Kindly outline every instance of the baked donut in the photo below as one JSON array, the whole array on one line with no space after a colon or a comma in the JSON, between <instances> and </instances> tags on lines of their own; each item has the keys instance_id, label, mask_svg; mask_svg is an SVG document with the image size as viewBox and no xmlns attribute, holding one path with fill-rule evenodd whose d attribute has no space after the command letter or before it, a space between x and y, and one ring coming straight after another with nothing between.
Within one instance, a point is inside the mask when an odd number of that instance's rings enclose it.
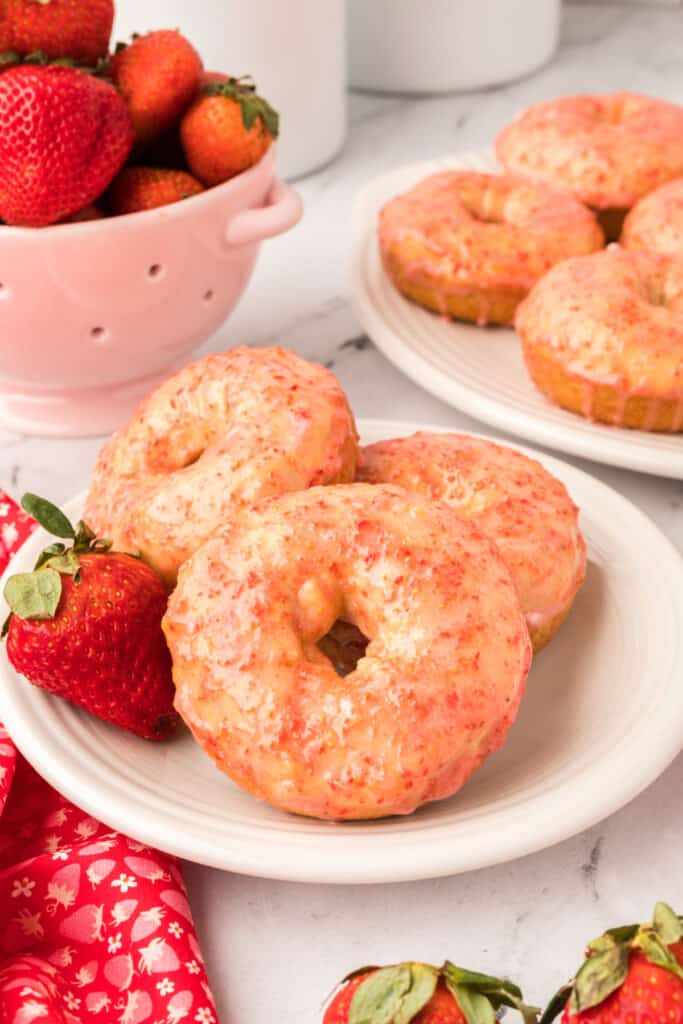
<instances>
[{"instance_id":1,"label":"baked donut","mask_svg":"<svg viewBox=\"0 0 683 1024\"><path fill-rule=\"evenodd\" d=\"M174 583L178 567L221 524L243 506L279 494L316 485L354 480L358 449L356 426L341 385L329 371L281 348L238 348L191 363L147 397L129 422L102 449L94 473L83 517L98 534L112 539L115 549L139 554L170 584Z\"/></svg>"},{"instance_id":2,"label":"baked donut","mask_svg":"<svg viewBox=\"0 0 683 1024\"><path fill-rule=\"evenodd\" d=\"M518 311L516 323L529 373L538 388L559 405L585 417L618 426L653 431L677 432L683 430L683 262L667 255L641 251L628 251L613 246L600 253L567 261L553 269L532 291Z\"/></svg>"},{"instance_id":3,"label":"baked donut","mask_svg":"<svg viewBox=\"0 0 683 1024\"><path fill-rule=\"evenodd\" d=\"M501 746L517 713L531 661L530 640L512 578L495 545L447 506L394 487L357 484L312 488L261 503L212 536L181 569L163 625L172 656L177 708L203 748L236 784L281 810L323 819L368 819L411 812L424 803L453 795L488 755ZM317 645L340 616L358 627L369 640L366 654L347 678L340 677Z\"/></svg>"},{"instance_id":4,"label":"baked donut","mask_svg":"<svg viewBox=\"0 0 683 1024\"><path fill-rule=\"evenodd\" d=\"M662 186L640 200L631 210L625 220L620 241L621 246L628 249L642 249L683 256L683 178L678 178Z\"/></svg>"},{"instance_id":5,"label":"baked donut","mask_svg":"<svg viewBox=\"0 0 683 1024\"><path fill-rule=\"evenodd\" d=\"M380 214L379 241L382 262L390 279L402 294L421 305L442 315L482 324L511 324L517 305L536 281L554 264L567 257L591 252L604 245L604 237L594 215L567 192L513 176L464 171L445 171L432 175L385 205Z\"/></svg>"},{"instance_id":6,"label":"baked donut","mask_svg":"<svg viewBox=\"0 0 683 1024\"><path fill-rule=\"evenodd\" d=\"M625 213L643 196L667 181L683 174L683 107L636 93L623 92L613 94L568 96L536 104L521 114L499 134L496 145L497 156L506 170L570 189L582 201L599 212L608 240L618 239Z\"/></svg>"},{"instance_id":7,"label":"baked donut","mask_svg":"<svg viewBox=\"0 0 683 1024\"><path fill-rule=\"evenodd\" d=\"M461 518L469 520L496 544L515 582L535 651L545 646L565 619L586 574L586 548L578 524L578 511L563 484L534 460L513 449L482 439L460 434L420 433L410 437L380 442L364 449L357 479L374 484L394 484L450 505Z\"/></svg>"}]
</instances>

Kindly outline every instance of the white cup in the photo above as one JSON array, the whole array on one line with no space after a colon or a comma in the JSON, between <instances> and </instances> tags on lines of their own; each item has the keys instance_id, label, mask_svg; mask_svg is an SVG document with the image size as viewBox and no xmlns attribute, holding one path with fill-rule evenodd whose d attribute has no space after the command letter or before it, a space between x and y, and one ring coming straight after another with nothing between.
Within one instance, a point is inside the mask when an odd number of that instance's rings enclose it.
<instances>
[{"instance_id":1,"label":"white cup","mask_svg":"<svg viewBox=\"0 0 683 1024\"><path fill-rule=\"evenodd\" d=\"M557 46L562 0L349 0L349 56L350 82L353 87L390 92L423 93L475 89L507 81L531 72L551 58Z\"/></svg>"},{"instance_id":2,"label":"white cup","mask_svg":"<svg viewBox=\"0 0 683 1024\"><path fill-rule=\"evenodd\" d=\"M235 75L252 74L260 91L281 114L281 135L278 146L279 173L288 178L298 177L327 162L339 151L346 137L346 0L204 0L118 0L114 40L127 39L133 31L144 32L158 28L179 28L193 43L201 54L206 68Z\"/></svg>"}]
</instances>

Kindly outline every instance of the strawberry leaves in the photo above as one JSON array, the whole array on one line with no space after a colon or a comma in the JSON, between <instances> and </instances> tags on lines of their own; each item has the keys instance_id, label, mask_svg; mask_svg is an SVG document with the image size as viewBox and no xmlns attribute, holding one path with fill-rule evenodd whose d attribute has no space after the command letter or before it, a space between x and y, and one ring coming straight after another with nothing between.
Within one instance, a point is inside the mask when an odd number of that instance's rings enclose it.
<instances>
[{"instance_id":1,"label":"strawberry leaves","mask_svg":"<svg viewBox=\"0 0 683 1024\"><path fill-rule=\"evenodd\" d=\"M81 520L75 528L61 510L47 500L28 492L22 499L21 505L28 514L51 535L73 542L70 547L61 542L51 544L42 551L38 558L33 572L14 575L8 579L4 589L4 596L12 613L24 620L44 620L54 618L58 609L62 593L62 575L72 575L76 583L80 582L80 555L87 553L105 553L111 549L111 542L97 538L95 533ZM9 627L9 617L3 628L2 635L6 634Z\"/></svg>"},{"instance_id":2,"label":"strawberry leaves","mask_svg":"<svg viewBox=\"0 0 683 1024\"><path fill-rule=\"evenodd\" d=\"M631 952L637 950L641 951L650 963L668 971L683 981L683 969L668 947L683 939L683 920L665 903L657 903L652 922L641 926L632 925L611 929L589 944L585 961L573 980L559 990L544 1012L540 1024L548 1024L563 1011L568 999L571 1014L577 1014L598 1006L621 987L628 975Z\"/></svg>"},{"instance_id":3,"label":"strawberry leaves","mask_svg":"<svg viewBox=\"0 0 683 1024\"><path fill-rule=\"evenodd\" d=\"M279 115L267 101L256 93L256 86L249 76L244 76L240 78L231 78L225 82L211 82L203 89L203 94L207 96L221 96L238 102L240 106L243 125L246 131L250 131L259 117L272 138L277 138L279 133Z\"/></svg>"},{"instance_id":4,"label":"strawberry leaves","mask_svg":"<svg viewBox=\"0 0 683 1024\"><path fill-rule=\"evenodd\" d=\"M408 1024L419 1011L424 1008L434 994L439 974L434 968L420 964L402 964L397 966L383 968L371 974L355 993L350 1008L348 1024Z\"/></svg>"},{"instance_id":5,"label":"strawberry leaves","mask_svg":"<svg viewBox=\"0 0 683 1024\"><path fill-rule=\"evenodd\" d=\"M61 510L45 499L31 493L26 493L23 497L21 503L23 509L43 527L50 534L57 537L74 540L76 535L73 526Z\"/></svg>"},{"instance_id":6,"label":"strawberry leaves","mask_svg":"<svg viewBox=\"0 0 683 1024\"><path fill-rule=\"evenodd\" d=\"M522 1017L525 1024L534 1024L538 1019L539 1009L524 1003L521 989L512 983L495 977L465 970L447 961L442 968L442 974L449 989L455 997L466 1019L468 1024L491 1024L495 1019L497 1011L504 1006L516 1009Z\"/></svg>"},{"instance_id":7,"label":"strawberry leaves","mask_svg":"<svg viewBox=\"0 0 683 1024\"><path fill-rule=\"evenodd\" d=\"M525 1005L520 988L511 983L494 977L465 970L447 961L441 969L418 963L406 963L374 970L357 988L351 1003L347 1024L409 1024L430 1002L440 981L446 985L469 1024L495 1024L497 1011L504 1006L518 1010L526 1024L537 1024L539 1010Z\"/></svg>"},{"instance_id":8,"label":"strawberry leaves","mask_svg":"<svg viewBox=\"0 0 683 1024\"><path fill-rule=\"evenodd\" d=\"M22 619L41 620L52 619L56 613L62 593L61 575L56 570L48 568L40 572L13 575L8 581L4 590L4 596L13 613Z\"/></svg>"}]
</instances>

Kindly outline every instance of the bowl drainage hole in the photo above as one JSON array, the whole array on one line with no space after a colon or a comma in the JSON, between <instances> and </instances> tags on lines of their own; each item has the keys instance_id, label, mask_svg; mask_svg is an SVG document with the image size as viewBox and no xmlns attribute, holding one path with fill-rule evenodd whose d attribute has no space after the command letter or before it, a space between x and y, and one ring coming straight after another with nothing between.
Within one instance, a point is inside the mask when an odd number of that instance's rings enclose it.
<instances>
[{"instance_id":1,"label":"bowl drainage hole","mask_svg":"<svg viewBox=\"0 0 683 1024\"><path fill-rule=\"evenodd\" d=\"M93 341L98 344L102 344L108 341L109 337L107 329L101 326L96 326L91 329L90 334Z\"/></svg>"},{"instance_id":2,"label":"bowl drainage hole","mask_svg":"<svg viewBox=\"0 0 683 1024\"><path fill-rule=\"evenodd\" d=\"M213 289L208 289L204 294L203 298L205 303L210 303L214 298L215 293L214 293Z\"/></svg>"},{"instance_id":3,"label":"bowl drainage hole","mask_svg":"<svg viewBox=\"0 0 683 1024\"><path fill-rule=\"evenodd\" d=\"M162 276L164 267L158 263L153 263L148 269L148 277L152 279L157 279Z\"/></svg>"}]
</instances>

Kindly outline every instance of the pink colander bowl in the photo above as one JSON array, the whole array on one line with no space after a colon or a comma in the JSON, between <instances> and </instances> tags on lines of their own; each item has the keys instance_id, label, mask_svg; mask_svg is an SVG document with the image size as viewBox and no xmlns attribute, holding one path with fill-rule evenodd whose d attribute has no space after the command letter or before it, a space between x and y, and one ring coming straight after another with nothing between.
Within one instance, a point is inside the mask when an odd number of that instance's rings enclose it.
<instances>
[{"instance_id":1,"label":"pink colander bowl","mask_svg":"<svg viewBox=\"0 0 683 1024\"><path fill-rule=\"evenodd\" d=\"M302 215L299 195L275 177L273 147L256 166L223 185L173 205L121 217L35 229L0 227L0 422L7 428L38 435L80 436L110 432L121 424L144 395L177 367L224 322L237 303L253 271L261 241L292 228Z\"/></svg>"}]
</instances>

